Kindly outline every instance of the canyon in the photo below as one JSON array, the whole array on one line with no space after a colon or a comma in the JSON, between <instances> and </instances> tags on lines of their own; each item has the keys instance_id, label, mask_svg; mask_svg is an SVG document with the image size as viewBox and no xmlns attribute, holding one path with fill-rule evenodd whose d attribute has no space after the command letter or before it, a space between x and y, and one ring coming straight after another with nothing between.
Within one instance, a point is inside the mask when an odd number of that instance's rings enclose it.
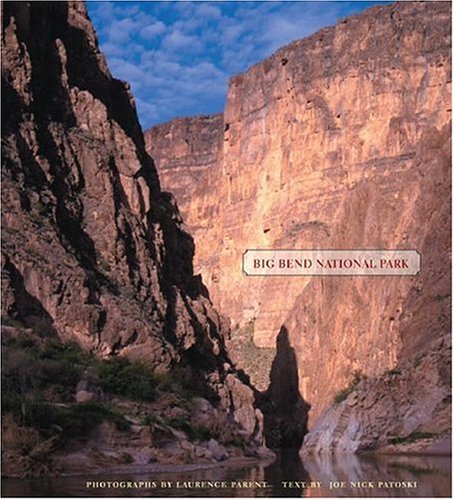
<instances>
[{"instance_id":1,"label":"canyon","mask_svg":"<svg viewBox=\"0 0 454 500\"><path fill-rule=\"evenodd\" d=\"M287 46L230 81L225 111L221 114L177 119L142 134L129 84L112 77L83 2L3 2L2 65L3 170L2 308L7 414L3 421L7 474L20 476L145 468L154 463L214 463L237 458L273 459L269 448L299 451L304 436L301 455L364 451L446 453L450 435L450 226L451 14L449 2L406 2L372 8ZM351 277L321 276L292 277L244 276L240 262L245 249L301 249L418 249L424 262L418 276ZM89 433L76 439L67 422ZM68 373L62 363L67 359L73 370ZM87 429L86 415L96 422Z\"/></svg>"},{"instance_id":2,"label":"canyon","mask_svg":"<svg viewBox=\"0 0 454 500\"><path fill-rule=\"evenodd\" d=\"M295 379L304 404L311 407L303 453L391 449L443 448L450 439L450 334L451 320L450 231L451 19L450 2L406 2L374 7L280 49L273 56L230 79L224 115L183 118L153 128L145 133L146 149L154 157L164 190L174 191L185 223L195 240L195 271L201 274L216 308L231 321L232 338L250 324L257 347L274 348L283 334L296 362ZM242 254L248 249L317 249L416 249L422 256L422 271L415 277L312 277L244 276L241 268ZM434 369L433 376L425 376L418 366ZM239 362L247 370L246 355Z\"/></svg>"}]
</instances>

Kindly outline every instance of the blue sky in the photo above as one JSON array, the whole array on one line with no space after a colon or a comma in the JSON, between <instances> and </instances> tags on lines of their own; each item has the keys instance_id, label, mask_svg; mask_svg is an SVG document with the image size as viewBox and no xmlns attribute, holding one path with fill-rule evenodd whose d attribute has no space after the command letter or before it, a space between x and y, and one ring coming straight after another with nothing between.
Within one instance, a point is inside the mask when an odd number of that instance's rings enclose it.
<instances>
[{"instance_id":1,"label":"blue sky","mask_svg":"<svg viewBox=\"0 0 454 500\"><path fill-rule=\"evenodd\" d=\"M88 11L98 34L101 50L106 54L109 66L113 75L130 83L135 97L140 121L144 130L155 124L163 123L175 117L215 113L223 110L229 77L241 72L270 55L283 45L311 34L321 28L335 23L340 18L359 12L372 5L385 2L310 1L264 2L197 2L175 1L158 2L114 1L107 2L87 1Z\"/></svg>"}]
</instances>

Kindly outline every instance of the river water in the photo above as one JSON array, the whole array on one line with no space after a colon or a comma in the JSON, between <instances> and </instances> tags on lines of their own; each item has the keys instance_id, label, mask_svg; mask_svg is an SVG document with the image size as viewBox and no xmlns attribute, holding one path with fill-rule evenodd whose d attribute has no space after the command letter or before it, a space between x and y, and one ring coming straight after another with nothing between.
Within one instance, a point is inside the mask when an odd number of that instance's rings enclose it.
<instances>
[{"instance_id":1,"label":"river water","mask_svg":"<svg viewBox=\"0 0 454 500\"><path fill-rule=\"evenodd\" d=\"M148 473L94 476L29 479L3 479L2 484L2 496L16 497L109 496L133 497L137 496L152 497L172 496L177 497L363 497L371 496L386 497L451 497L451 458L436 456L384 456L380 457L344 455L335 457L311 457L302 461L296 456L283 458L270 465L256 464L252 466L236 468L222 466L210 469L187 472ZM111 487L106 486L107 481L112 481ZM217 482L214 487L206 482Z\"/></svg>"}]
</instances>

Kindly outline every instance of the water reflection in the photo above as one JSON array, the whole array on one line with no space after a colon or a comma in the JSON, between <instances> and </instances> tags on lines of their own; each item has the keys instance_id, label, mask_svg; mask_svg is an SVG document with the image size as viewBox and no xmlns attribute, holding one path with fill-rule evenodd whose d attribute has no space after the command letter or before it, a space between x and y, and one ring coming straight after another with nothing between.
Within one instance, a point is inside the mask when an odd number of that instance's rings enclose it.
<instances>
[{"instance_id":1,"label":"water reflection","mask_svg":"<svg viewBox=\"0 0 454 500\"><path fill-rule=\"evenodd\" d=\"M264 468L264 478L270 485L270 491L268 496L277 497L297 497L302 496L302 488L287 488L282 486L282 481L295 482L310 482L310 477L298 455L297 451L292 451L287 453L280 455L272 465Z\"/></svg>"},{"instance_id":2,"label":"water reflection","mask_svg":"<svg viewBox=\"0 0 454 500\"><path fill-rule=\"evenodd\" d=\"M17 497L22 496L41 497L76 496L110 496L133 497L137 496L212 497L222 496L239 497L293 497L297 496L314 497L328 496L335 497L360 497L375 496L392 497L399 496L422 497L451 497L451 457L423 456L412 457L408 456L360 457L351 455L315 457L305 459L303 464L296 455L286 455L281 457L272 465L257 465L245 468L220 467L189 472L133 474L37 479L4 479L2 485L2 496ZM156 482L156 487L145 487L138 489L109 488L101 489L87 489L86 481L110 480L115 481ZM184 489L183 481L225 481L225 487L216 489L201 487L190 489ZM253 487L249 484L242 484L243 480L260 482L260 487ZM164 481L171 484L172 488L163 488L160 483ZM330 488L330 484L336 484L336 488ZM181 487L176 487L178 481Z\"/></svg>"},{"instance_id":3,"label":"water reflection","mask_svg":"<svg viewBox=\"0 0 454 500\"><path fill-rule=\"evenodd\" d=\"M451 457L443 456L368 456L344 455L335 457L328 456L320 457L313 457L309 460L304 462L309 475L322 481L324 485L320 493L314 495L309 490L306 496L336 496L341 497L358 496L363 497L367 496L388 497L392 496L429 497L451 497ZM345 483L346 487L338 487L334 492L329 490L329 482Z\"/></svg>"}]
</instances>

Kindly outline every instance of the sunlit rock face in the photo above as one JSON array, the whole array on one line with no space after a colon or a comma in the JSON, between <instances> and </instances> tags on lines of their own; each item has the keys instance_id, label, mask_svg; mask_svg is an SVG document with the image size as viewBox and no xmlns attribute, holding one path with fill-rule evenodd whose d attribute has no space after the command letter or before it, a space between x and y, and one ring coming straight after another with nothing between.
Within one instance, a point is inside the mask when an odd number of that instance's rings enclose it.
<instances>
[{"instance_id":1,"label":"sunlit rock face","mask_svg":"<svg viewBox=\"0 0 454 500\"><path fill-rule=\"evenodd\" d=\"M177 200L183 219L187 223L191 233L199 229L197 221L203 216L200 212L204 210L207 204L202 202L199 194L202 190L208 192L210 191L207 181L210 177L210 171L215 170L221 160L223 140L224 123L222 113L211 116L201 116L185 118L179 118L160 126L153 128L145 133L145 143L147 151L153 158L156 165L159 169L159 176L162 188L170 190Z\"/></svg>"},{"instance_id":2,"label":"sunlit rock face","mask_svg":"<svg viewBox=\"0 0 454 500\"><path fill-rule=\"evenodd\" d=\"M199 277L194 277L192 265L193 239L181 228L181 219L173 197L161 191L154 163L146 152L144 140L128 84L113 78L99 49L95 33L82 2L69 2L7 2L3 3L2 66L3 127L2 142L3 168L3 293L2 314L23 321L26 325L55 330L62 339L75 341L99 356L122 355L145 360L158 371L167 371L177 364L187 368L190 379L212 401L220 402L244 428L247 435L260 441L261 431L253 405L253 389L239 380L226 355L222 335L223 326Z\"/></svg>"},{"instance_id":3,"label":"sunlit rock face","mask_svg":"<svg viewBox=\"0 0 454 500\"><path fill-rule=\"evenodd\" d=\"M188 225L195 228L196 272L201 272L215 305L236 325L254 320L254 340L260 346L274 346L278 332L284 325L297 358L299 391L310 406L309 429L341 388L348 386L354 371L373 378L423 353L427 342L440 337L450 329L450 209L451 31L449 2L404 2L373 8L280 49L273 56L230 80L224 117L222 154L213 152L219 159L198 181L189 198L182 198L182 209ZM422 256L422 271L417 277L379 278L315 277L311 278L245 277L241 271L241 255L248 248L418 249ZM184 143L188 130L175 122L148 132L157 144L169 130ZM179 176L171 176L167 156L158 160L158 170L165 172L165 189L179 186ZM217 135L221 127L216 124L212 134Z\"/></svg>"}]
</instances>

